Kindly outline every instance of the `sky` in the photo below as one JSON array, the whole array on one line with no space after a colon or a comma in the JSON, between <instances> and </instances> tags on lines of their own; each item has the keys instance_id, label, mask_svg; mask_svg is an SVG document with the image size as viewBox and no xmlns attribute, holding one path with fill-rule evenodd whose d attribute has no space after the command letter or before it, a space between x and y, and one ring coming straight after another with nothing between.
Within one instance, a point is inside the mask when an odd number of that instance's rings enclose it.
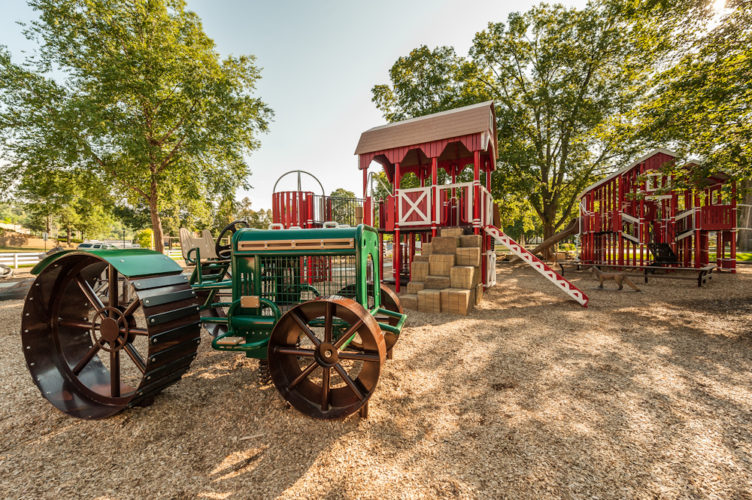
<instances>
[{"instance_id":1,"label":"sky","mask_svg":"<svg viewBox=\"0 0 752 500\"><path fill-rule=\"evenodd\" d=\"M386 122L371 100L371 89L375 84L389 83L388 70L397 59L423 44L432 48L441 45L453 46L459 55L466 55L475 34L491 22L506 21L509 12L528 10L536 2L492 0L383 0L379 1L345 0L268 0L264 2L241 0L187 0L187 6L201 17L205 33L214 40L221 55L254 54L263 72L256 94L274 110L275 116L267 133L260 136L261 147L249 157L252 190L238 192L236 198L250 197L254 209L270 208L274 182L285 172L298 169L309 171L320 179L327 194L338 188L345 188L360 196L362 192L362 178L354 151L361 132ZM0 44L7 46L17 63L21 61L22 51L33 50L33 45L24 38L17 21L30 21L36 16L23 0L0 0ZM278 185L278 190L295 189L296 176L288 176ZM585 5L585 0L570 0L562 3L578 7ZM304 188L312 188L316 185L303 178Z\"/></svg>"}]
</instances>

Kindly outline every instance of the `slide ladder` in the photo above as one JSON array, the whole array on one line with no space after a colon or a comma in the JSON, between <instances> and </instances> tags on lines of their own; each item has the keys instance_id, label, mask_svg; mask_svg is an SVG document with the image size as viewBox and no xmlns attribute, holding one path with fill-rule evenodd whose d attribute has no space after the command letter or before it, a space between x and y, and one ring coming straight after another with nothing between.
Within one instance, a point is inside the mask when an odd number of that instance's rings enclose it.
<instances>
[{"instance_id":1,"label":"slide ladder","mask_svg":"<svg viewBox=\"0 0 752 500\"><path fill-rule=\"evenodd\" d=\"M555 271L495 226L489 225L484 228L485 232L491 236L498 242L504 245L514 254L532 267L573 299L586 308L589 300L586 294Z\"/></svg>"}]
</instances>

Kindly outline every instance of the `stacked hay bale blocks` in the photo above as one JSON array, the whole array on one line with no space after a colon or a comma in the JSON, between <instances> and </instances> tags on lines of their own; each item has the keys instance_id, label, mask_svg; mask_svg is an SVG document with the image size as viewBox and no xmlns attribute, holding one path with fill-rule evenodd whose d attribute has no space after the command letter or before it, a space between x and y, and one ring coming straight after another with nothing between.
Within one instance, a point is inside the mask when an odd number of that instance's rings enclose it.
<instances>
[{"instance_id":1,"label":"stacked hay bale blocks","mask_svg":"<svg viewBox=\"0 0 752 500\"><path fill-rule=\"evenodd\" d=\"M421 254L415 256L411 270L411 280L407 286L407 293L400 296L403 307L424 312L445 312L466 315L482 300L483 288L480 282L481 244L481 235L464 235L462 228L441 228L440 236L433 238L431 243L423 244Z\"/></svg>"}]
</instances>

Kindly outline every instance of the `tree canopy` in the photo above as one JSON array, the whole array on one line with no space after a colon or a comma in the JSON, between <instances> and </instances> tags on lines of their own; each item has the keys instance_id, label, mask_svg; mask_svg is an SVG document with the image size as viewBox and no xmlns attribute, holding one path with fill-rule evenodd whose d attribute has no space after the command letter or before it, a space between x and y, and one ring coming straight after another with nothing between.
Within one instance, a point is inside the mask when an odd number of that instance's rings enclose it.
<instances>
[{"instance_id":1,"label":"tree canopy","mask_svg":"<svg viewBox=\"0 0 752 500\"><path fill-rule=\"evenodd\" d=\"M710 17L707 2L700 0L673 2L628 2L603 0L578 9L542 3L523 13L511 13L506 22L493 22L476 35L467 57L458 56L452 47L419 47L397 60L389 72L391 83L373 86L372 100L388 121L396 121L492 99L496 102L499 158L492 185L494 197L521 208L515 199L529 204L540 219L546 238L577 212L577 195L582 189L651 145L677 146L711 158L724 165L734 160L740 169L749 164L750 127L744 125L750 111L750 3L734 1L735 14L699 38ZM530 227L525 210L508 211L518 219L505 221L519 229ZM686 30L687 22L696 22L697 30Z\"/></svg>"},{"instance_id":2,"label":"tree canopy","mask_svg":"<svg viewBox=\"0 0 752 500\"><path fill-rule=\"evenodd\" d=\"M682 156L696 156L704 160L701 175L711 170L723 170L739 178L752 178L752 128L749 121L752 116L752 3L739 0L731 1L727 4L728 14L713 27L683 45L678 61L657 74L653 88L641 109L640 134L643 140L656 144L671 143Z\"/></svg>"},{"instance_id":3,"label":"tree canopy","mask_svg":"<svg viewBox=\"0 0 752 500\"><path fill-rule=\"evenodd\" d=\"M5 163L2 174L8 179L28 179L39 173L67 172L90 177L119 200L132 207L144 204L148 209L158 251L162 249L162 217L193 201L207 202L233 195L238 186L246 187L250 171L244 157L259 146L258 135L265 130L273 112L253 93L260 74L252 55L220 58L211 39L205 34L197 14L186 10L183 0L30 0L30 4L41 17L26 27L25 35L39 44L39 50L21 64L14 63L6 50L0 49L0 145Z\"/></svg>"}]
</instances>

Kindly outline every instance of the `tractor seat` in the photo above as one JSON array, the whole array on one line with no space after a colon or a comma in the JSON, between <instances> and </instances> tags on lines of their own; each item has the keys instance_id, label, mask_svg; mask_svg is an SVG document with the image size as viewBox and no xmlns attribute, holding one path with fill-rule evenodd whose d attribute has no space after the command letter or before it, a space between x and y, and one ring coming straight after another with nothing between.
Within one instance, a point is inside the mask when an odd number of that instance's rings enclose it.
<instances>
[{"instance_id":1,"label":"tractor seat","mask_svg":"<svg viewBox=\"0 0 752 500\"><path fill-rule=\"evenodd\" d=\"M181 247L183 258L187 260L188 254L189 251L195 248L199 248L200 255L202 261L209 260L217 260L217 258L215 247L215 242L209 230L204 229L200 237L196 238L187 228L180 228L179 232Z\"/></svg>"}]
</instances>

